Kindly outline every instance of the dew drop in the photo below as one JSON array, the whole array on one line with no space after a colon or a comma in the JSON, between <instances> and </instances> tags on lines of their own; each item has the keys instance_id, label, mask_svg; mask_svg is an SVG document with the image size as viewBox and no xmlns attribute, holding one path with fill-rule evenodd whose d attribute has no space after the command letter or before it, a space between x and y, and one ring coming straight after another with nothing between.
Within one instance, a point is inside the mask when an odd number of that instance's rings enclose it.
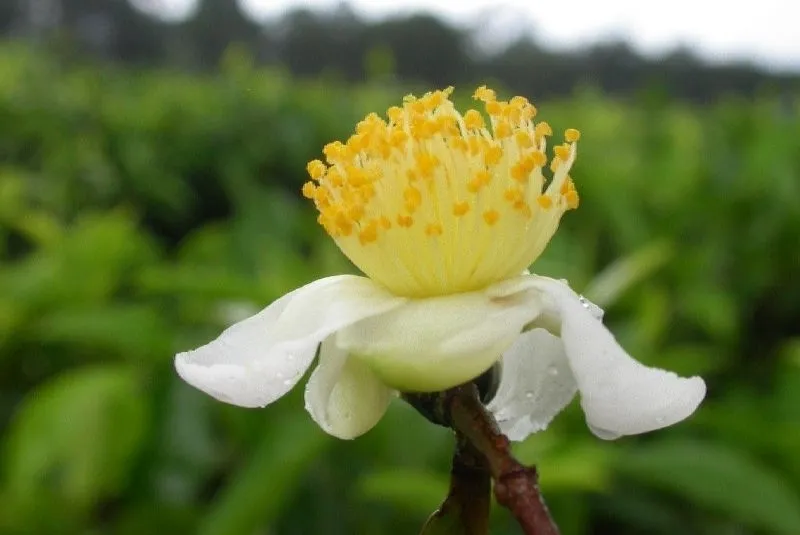
<instances>
[{"instance_id":1,"label":"dew drop","mask_svg":"<svg viewBox=\"0 0 800 535\"><path fill-rule=\"evenodd\" d=\"M593 434L602 439L607 440L613 440L618 438L623 435L619 433L608 430L594 426L589 423L589 427Z\"/></svg>"},{"instance_id":2,"label":"dew drop","mask_svg":"<svg viewBox=\"0 0 800 535\"><path fill-rule=\"evenodd\" d=\"M555 366L548 366L547 371L548 375L555 377L555 376L559 375L559 371L557 367Z\"/></svg>"},{"instance_id":3,"label":"dew drop","mask_svg":"<svg viewBox=\"0 0 800 535\"><path fill-rule=\"evenodd\" d=\"M664 425L665 421L666 423L666 418L662 416L660 416L655 419L655 420L658 425Z\"/></svg>"},{"instance_id":4,"label":"dew drop","mask_svg":"<svg viewBox=\"0 0 800 535\"><path fill-rule=\"evenodd\" d=\"M283 381L283 384L286 386L290 386L292 384L292 380L288 379L287 379Z\"/></svg>"},{"instance_id":5,"label":"dew drop","mask_svg":"<svg viewBox=\"0 0 800 535\"><path fill-rule=\"evenodd\" d=\"M534 393L532 392L527 392L526 391L525 396L528 399L532 399L534 397Z\"/></svg>"}]
</instances>

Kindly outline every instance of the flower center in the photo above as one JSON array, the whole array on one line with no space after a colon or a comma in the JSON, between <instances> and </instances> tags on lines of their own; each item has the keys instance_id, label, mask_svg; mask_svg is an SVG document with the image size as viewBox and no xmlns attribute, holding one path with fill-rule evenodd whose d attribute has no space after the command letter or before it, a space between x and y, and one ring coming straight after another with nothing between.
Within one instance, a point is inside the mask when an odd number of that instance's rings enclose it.
<instances>
[{"instance_id":1,"label":"flower center","mask_svg":"<svg viewBox=\"0 0 800 535\"><path fill-rule=\"evenodd\" d=\"M315 159L306 166L312 179L303 186L303 195L313 200L319 212L318 221L352 262L368 276L399 296L422 297L472 291L520 274L540 255L556 229L563 212L578 205L578 196L568 172L576 156L577 130L569 129L565 132L566 143L555 147L550 165L551 178L545 177L546 139L553 132L546 122L533 123L537 109L522 96L499 102L493 91L482 85L473 96L484 104L485 115L473 108L460 115L449 98L453 88L428 93L421 98L406 96L402 106L387 110L387 121L372 113L357 125L356 132L344 143L336 141L323 147L327 164Z\"/></svg>"}]
</instances>

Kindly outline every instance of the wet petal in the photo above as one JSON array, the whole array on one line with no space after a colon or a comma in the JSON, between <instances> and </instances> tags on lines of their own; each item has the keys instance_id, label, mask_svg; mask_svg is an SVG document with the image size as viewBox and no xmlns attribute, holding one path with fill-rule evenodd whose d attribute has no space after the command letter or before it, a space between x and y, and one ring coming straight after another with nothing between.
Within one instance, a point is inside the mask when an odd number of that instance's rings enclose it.
<instances>
[{"instance_id":1,"label":"wet petal","mask_svg":"<svg viewBox=\"0 0 800 535\"><path fill-rule=\"evenodd\" d=\"M573 398L577 390L577 386L564 351L562 341L545 330L537 328L520 335L510 349L503 354L500 384L496 395L486 407L494 413L502 432L512 440L521 441L530 435L546 428L554 416L560 412Z\"/></svg>"},{"instance_id":2,"label":"wet petal","mask_svg":"<svg viewBox=\"0 0 800 535\"><path fill-rule=\"evenodd\" d=\"M197 349L178 354L175 359L175 366L178 373L186 382L224 402L246 407L265 406L289 391L299 380L312 361L318 344L329 335L345 326L371 316L385 312L402 304L404 299L393 296L367 278L345 275L317 280L282 297L257 314L230 327L215 340Z\"/></svg>"},{"instance_id":3,"label":"wet petal","mask_svg":"<svg viewBox=\"0 0 800 535\"><path fill-rule=\"evenodd\" d=\"M538 289L547 303L547 314L560 318L560 334L569 363L581 394L581 402L589 427L601 438L608 439L647 432L674 424L690 416L705 396L706 389L704 381L700 377L682 378L671 372L645 366L629 356L605 327L582 302L580 297L564 283L543 277L532 277L532 287Z\"/></svg>"},{"instance_id":4,"label":"wet petal","mask_svg":"<svg viewBox=\"0 0 800 535\"><path fill-rule=\"evenodd\" d=\"M306 408L316 422L328 433L341 439L352 439L364 433L373 427L385 413L394 392L383 384L372 372L366 364L357 359L348 358L347 352L337 347L333 335L321 344L319 363L308 381L305 392Z\"/></svg>"}]
</instances>

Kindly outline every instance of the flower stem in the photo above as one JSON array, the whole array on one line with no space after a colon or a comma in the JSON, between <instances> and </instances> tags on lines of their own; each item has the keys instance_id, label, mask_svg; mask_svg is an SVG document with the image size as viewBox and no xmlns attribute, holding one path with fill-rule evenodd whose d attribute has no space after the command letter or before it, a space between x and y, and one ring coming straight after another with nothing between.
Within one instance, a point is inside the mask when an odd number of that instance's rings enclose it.
<instances>
[{"instance_id":1,"label":"flower stem","mask_svg":"<svg viewBox=\"0 0 800 535\"><path fill-rule=\"evenodd\" d=\"M444 503L428 520L423 528L421 535L437 535L457 533L464 535L488 535L489 531L490 491L491 487L490 476L485 457L463 438L459 438L452 461L450 489Z\"/></svg>"},{"instance_id":2,"label":"flower stem","mask_svg":"<svg viewBox=\"0 0 800 535\"><path fill-rule=\"evenodd\" d=\"M538 484L538 476L535 467L525 467L512 456L509 439L501 433L494 418L479 401L476 385L468 384L452 389L446 393L449 400L449 414L452 428L459 434L463 435L487 460L490 473L494 482L494 494L499 504L507 508L515 517L526 535L558 535L559 531L550 515L541 495Z\"/></svg>"},{"instance_id":3,"label":"flower stem","mask_svg":"<svg viewBox=\"0 0 800 535\"><path fill-rule=\"evenodd\" d=\"M558 535L559 531L544 502L538 486L538 476L535 467L525 467L512 456L509 438L501 433L493 416L481 403L477 386L472 382L443 392L431 394L404 394L404 399L434 423L452 428L458 441L454 458L451 488L451 495L458 481L456 467L468 461L471 470L482 469L488 472L494 482L494 494L498 503L509 510L521 526L525 535Z\"/></svg>"}]
</instances>

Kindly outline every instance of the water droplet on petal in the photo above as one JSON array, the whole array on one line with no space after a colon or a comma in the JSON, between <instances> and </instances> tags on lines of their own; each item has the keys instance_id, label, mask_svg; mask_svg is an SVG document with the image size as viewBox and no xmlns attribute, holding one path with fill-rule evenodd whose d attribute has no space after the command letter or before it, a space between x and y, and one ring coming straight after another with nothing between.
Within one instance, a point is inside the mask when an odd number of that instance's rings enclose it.
<instances>
[{"instance_id":1,"label":"water droplet on petal","mask_svg":"<svg viewBox=\"0 0 800 535\"><path fill-rule=\"evenodd\" d=\"M665 421L666 421L665 417L661 416L660 416L656 418L656 423L659 425L664 425Z\"/></svg>"},{"instance_id":2,"label":"water droplet on petal","mask_svg":"<svg viewBox=\"0 0 800 535\"><path fill-rule=\"evenodd\" d=\"M593 434L602 439L607 440L613 440L623 436L619 433L615 432L601 428L588 424L589 427Z\"/></svg>"},{"instance_id":3,"label":"water droplet on petal","mask_svg":"<svg viewBox=\"0 0 800 535\"><path fill-rule=\"evenodd\" d=\"M285 375L281 372L276 372L276 376L278 379L282 379L284 376Z\"/></svg>"},{"instance_id":4,"label":"water droplet on petal","mask_svg":"<svg viewBox=\"0 0 800 535\"><path fill-rule=\"evenodd\" d=\"M287 379L283 381L283 383L285 386L289 386L293 384L291 383L294 382L290 379Z\"/></svg>"},{"instance_id":5,"label":"water droplet on petal","mask_svg":"<svg viewBox=\"0 0 800 535\"><path fill-rule=\"evenodd\" d=\"M552 376L556 376L559 375L559 371L557 367L555 366L549 366L547 369L547 371L548 375Z\"/></svg>"},{"instance_id":6,"label":"water droplet on petal","mask_svg":"<svg viewBox=\"0 0 800 535\"><path fill-rule=\"evenodd\" d=\"M534 393L532 392L526 392L525 395L526 398L531 399L534 397Z\"/></svg>"}]
</instances>

